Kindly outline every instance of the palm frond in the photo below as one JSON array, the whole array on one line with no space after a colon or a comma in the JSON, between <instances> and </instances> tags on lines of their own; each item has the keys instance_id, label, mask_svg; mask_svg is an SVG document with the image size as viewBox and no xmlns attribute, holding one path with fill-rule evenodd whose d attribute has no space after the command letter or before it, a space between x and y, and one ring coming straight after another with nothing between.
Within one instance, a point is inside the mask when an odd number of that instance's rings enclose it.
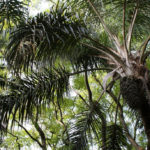
<instances>
[{"instance_id":1,"label":"palm frond","mask_svg":"<svg viewBox=\"0 0 150 150\"><path fill-rule=\"evenodd\" d=\"M68 141L70 142L69 147L70 145L69 150L85 150L89 149L89 142L91 147L92 145L92 139L97 139L97 143L98 141L100 147L105 150L109 149L112 150L120 150L128 145L125 135L125 132L121 126L116 124L111 124L107 126L106 123L105 116L102 109L98 103L96 102L95 101L93 109L89 110L90 111L85 111L82 113L77 115L76 122L74 119L73 123L74 122L69 131L69 139Z\"/></svg>"},{"instance_id":2,"label":"palm frond","mask_svg":"<svg viewBox=\"0 0 150 150\"><path fill-rule=\"evenodd\" d=\"M67 60L69 60L70 61L75 71L76 70L82 70L87 68L91 69L95 68L106 67L108 66L108 64L106 60L98 56L104 56L104 54L100 53L100 52L93 49L91 49L88 47L87 47L81 43L82 44L77 44L74 48L74 52L68 52L68 57L66 54ZM85 41L85 43L88 43L88 41ZM90 40L89 42L91 43Z\"/></svg>"},{"instance_id":3,"label":"palm frond","mask_svg":"<svg viewBox=\"0 0 150 150\"><path fill-rule=\"evenodd\" d=\"M126 137L125 135L122 127L116 124L112 124L112 125L107 126L107 135L106 133L107 137L107 146L109 149L110 150L121 150L125 145L125 148L128 144L127 143Z\"/></svg>"},{"instance_id":4,"label":"palm frond","mask_svg":"<svg viewBox=\"0 0 150 150\"><path fill-rule=\"evenodd\" d=\"M5 88L6 92L0 95L0 124L1 126L6 125L6 129L9 122L10 115L11 116L12 115L14 121L17 114L18 116L19 114L19 120L23 122L25 120L23 119L28 119L34 109L36 109L38 114L42 113L40 108L44 105L49 104L56 99L59 101L63 100L63 98L64 94L68 94L69 90L69 80L70 76L74 76L74 75L88 71L97 70L97 68L90 69L77 71L78 72L71 72L67 71L64 67L59 66L58 68L44 69L43 68L42 72L32 72L32 74L21 78L16 78L6 79L2 77L0 79L0 83L1 87Z\"/></svg>"},{"instance_id":5,"label":"palm frond","mask_svg":"<svg viewBox=\"0 0 150 150\"><path fill-rule=\"evenodd\" d=\"M82 150L86 149L84 150L88 149L88 142L87 135L87 131L91 122L91 114L88 112L87 111L84 115L84 113L80 114L79 118L80 117L84 117L81 119L80 119L72 129L72 132L70 132L69 139L71 141L71 145L73 148L73 149L77 150L77 149L81 150L84 149Z\"/></svg>"},{"instance_id":6,"label":"palm frond","mask_svg":"<svg viewBox=\"0 0 150 150\"><path fill-rule=\"evenodd\" d=\"M31 75L22 79L7 81L6 86L8 87L8 91L7 94L1 95L0 96L0 126L5 125L6 129L9 121L10 115L12 115L14 120L17 113L19 114L19 120L24 121L22 120L27 119L32 112L34 108L38 108L36 109L39 110L39 107L48 103L56 98L59 100L63 98L64 91L65 92L67 92L68 88L69 81L69 76L68 76L66 71L62 68L60 69L46 70L42 73L34 73ZM39 114L42 111L38 111Z\"/></svg>"},{"instance_id":7,"label":"palm frond","mask_svg":"<svg viewBox=\"0 0 150 150\"><path fill-rule=\"evenodd\" d=\"M132 35L132 38L131 48L130 50L134 48L135 48L134 38L139 41L140 40L138 39L143 40L143 34L147 36L149 35L150 27L149 29L150 12L149 14L150 5L149 0L139 1L141 0L126 0L125 22L125 33L128 33L129 26L133 31L131 32L130 39ZM103 17L102 18L107 27L113 35L115 35L120 38L119 40L121 41L120 44L123 44L123 36L122 32L123 26L123 16L124 4L124 0L100 0L102 1L96 0L90 0L90 1L99 15ZM79 0L75 0L70 2L74 4L75 9L83 9L85 13L84 15L86 16L88 21L88 16L91 20L92 17L92 21L91 26L93 26L93 21L95 25L96 23L95 30L95 31L100 33L101 34L103 32L99 32L102 30L100 24L104 24L97 18L99 18L97 14L94 11L88 2L89 1ZM133 22L133 17L135 10L137 2L138 2L137 14L136 18L133 23L135 25L131 26L131 24L132 20ZM112 22L111 25L110 24L109 26L110 22ZM145 27L144 29L141 27ZM127 37L129 34L125 36ZM107 33L106 29L105 30Z\"/></svg>"},{"instance_id":8,"label":"palm frond","mask_svg":"<svg viewBox=\"0 0 150 150\"><path fill-rule=\"evenodd\" d=\"M12 23L16 25L16 24L20 22L24 19L25 19L25 18L27 14L27 10L26 5L23 1L17 0L2 0L0 3L0 14L1 22L0 20L1 29L1 31L6 23L10 28L12 24Z\"/></svg>"},{"instance_id":9,"label":"palm frond","mask_svg":"<svg viewBox=\"0 0 150 150\"><path fill-rule=\"evenodd\" d=\"M10 41L6 55L7 61L9 62L10 66L15 66L16 71L17 70L21 68L27 69L30 64L31 64L35 61L33 60L43 61L47 60L52 64L58 56L60 57L64 55L64 53L71 51L80 38L87 33L84 22L80 19L75 17L75 15L71 13L69 9L63 5L55 8L51 8L50 13L41 13L34 17L29 19L25 22L20 24L11 34Z\"/></svg>"},{"instance_id":10,"label":"palm frond","mask_svg":"<svg viewBox=\"0 0 150 150\"><path fill-rule=\"evenodd\" d=\"M89 143L93 144L92 143L93 135L102 145L102 147L105 147L107 145L104 145L106 141L105 140L106 127L105 116L100 105L93 105L93 109L88 111L86 110L83 112L77 115L77 119L75 124L74 122L70 129L69 136L70 145L72 150L88 150L89 148ZM100 135L102 135L102 144L101 142Z\"/></svg>"}]
</instances>

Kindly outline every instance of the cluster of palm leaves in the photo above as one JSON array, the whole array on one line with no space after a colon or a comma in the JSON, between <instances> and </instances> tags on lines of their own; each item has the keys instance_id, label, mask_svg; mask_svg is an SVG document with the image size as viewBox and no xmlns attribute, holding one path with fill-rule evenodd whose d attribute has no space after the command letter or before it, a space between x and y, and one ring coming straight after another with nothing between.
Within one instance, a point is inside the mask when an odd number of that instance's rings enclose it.
<instances>
[{"instance_id":1,"label":"cluster of palm leaves","mask_svg":"<svg viewBox=\"0 0 150 150\"><path fill-rule=\"evenodd\" d=\"M128 145L123 128L120 126L116 124L113 124L107 125L106 117L104 112L101 111L103 111L101 107L98 103L96 103L93 105L93 109L85 111L84 111L80 114L78 114L77 118L77 122L72 126L69 132L69 141L72 148L73 149L78 149L85 150L91 147L92 144L93 146L93 141L94 137L96 138L99 143L100 141L100 148L105 149L103 150L109 149L113 150L118 149L116 150L121 150L121 147L126 146Z\"/></svg>"},{"instance_id":2,"label":"cluster of palm leaves","mask_svg":"<svg viewBox=\"0 0 150 150\"><path fill-rule=\"evenodd\" d=\"M56 70L45 70L44 73L34 73L30 76L25 77L27 78L21 79L12 79L6 83L5 82L3 78L1 81L1 87L3 84L3 86L8 88L8 90L7 94L1 95L1 101L0 99L1 109L1 124L7 125L10 115L13 114L13 120L15 120L16 113L19 112L19 120L24 120L24 118L27 118L32 114L33 108L37 107L38 110L39 106L45 103L45 105L51 101L53 101L55 96L57 96L57 99L61 99L65 90L66 92L68 88L68 76L61 72L65 70L58 70L54 69Z\"/></svg>"},{"instance_id":3,"label":"cluster of palm leaves","mask_svg":"<svg viewBox=\"0 0 150 150\"><path fill-rule=\"evenodd\" d=\"M28 68L33 62L34 60L39 61L44 61L48 60L48 61L51 65L56 60L58 56L65 57L63 56L67 53L72 53L69 51L70 47L74 47L75 43L84 35L87 33L84 22L82 24L81 20L75 17L74 14L69 13L69 8L68 8L64 6L59 7L55 9L54 8L50 10L50 13L39 14L33 18L29 18L27 21L23 22L17 26L17 28L11 33L10 42L8 46L8 49L6 58L11 66L13 66L17 69L24 67L24 69Z\"/></svg>"},{"instance_id":4,"label":"cluster of palm leaves","mask_svg":"<svg viewBox=\"0 0 150 150\"><path fill-rule=\"evenodd\" d=\"M69 86L69 77L84 72L87 78L87 71L93 71L101 69L112 71L104 78L103 87L105 92L107 87L106 83L108 79L113 76L114 80L123 77L133 77L142 80L143 87L150 80L147 76L148 70L145 66L146 60L150 54L147 48L149 43L150 25L149 27L150 16L149 12L150 6L149 0L145 0L141 1L137 0L86 0L74 0L61 4L59 3L55 6L51 8L49 12L41 13L34 17L25 17L25 3L15 0L3 0L0 4L0 8L1 28L3 28L7 19L9 27L13 23L19 22L11 31L6 52L6 58L8 65L13 71L16 77L7 81L1 79L1 85L8 91L0 96L0 122L1 128L7 129L9 123L10 115L12 115L14 120L17 113L19 114L19 120L23 122L23 120L28 118L32 112L34 108L39 108L41 105L49 103L56 97L58 101L63 98L64 94L68 92ZM119 150L127 144L122 127L116 124L106 125L106 119L104 114L101 110L100 104L94 103L92 99L90 87L86 78L86 82L88 91L90 108L78 115L72 128L69 129L69 134L66 140L69 145L70 149L88 149L93 137L101 144L102 149ZM70 65L67 71L60 63L65 63L66 60ZM146 95L149 96L148 87L145 86ZM79 14L73 13L79 9L82 10ZM138 44L144 41L140 47ZM139 48L142 51L134 51ZM114 24L109 25L110 21ZM133 108L136 107L133 102ZM83 16L87 19L84 21ZM73 72L68 70L73 69ZM45 69L42 68L46 65ZM113 17L115 12L115 18ZM71 6L66 5L67 3Z\"/></svg>"},{"instance_id":5,"label":"cluster of palm leaves","mask_svg":"<svg viewBox=\"0 0 150 150\"><path fill-rule=\"evenodd\" d=\"M1 21L0 19L1 31L6 24L10 27L13 25L11 24L16 24L20 22L24 19L26 18L27 14L27 4L22 1L16 0L2 0L0 3L0 13Z\"/></svg>"}]
</instances>

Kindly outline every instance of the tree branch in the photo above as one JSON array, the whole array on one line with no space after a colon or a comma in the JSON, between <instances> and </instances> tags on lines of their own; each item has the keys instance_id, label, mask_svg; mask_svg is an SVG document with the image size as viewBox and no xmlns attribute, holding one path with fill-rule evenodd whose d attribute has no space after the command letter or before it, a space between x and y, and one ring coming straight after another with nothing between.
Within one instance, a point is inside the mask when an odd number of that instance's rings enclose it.
<instances>
[{"instance_id":1,"label":"tree branch","mask_svg":"<svg viewBox=\"0 0 150 150\"><path fill-rule=\"evenodd\" d=\"M105 46L100 43L96 40L91 37L87 36L83 36L86 38L92 41L97 44L99 44L97 45L104 49L107 49L111 51L117 55L119 55L116 50L111 48L112 47Z\"/></svg>"},{"instance_id":2,"label":"tree branch","mask_svg":"<svg viewBox=\"0 0 150 150\"><path fill-rule=\"evenodd\" d=\"M12 136L16 138L16 141L18 145L18 149L20 150L21 148L21 146L19 142L18 141L19 137L8 131L6 132L8 133Z\"/></svg>"},{"instance_id":3,"label":"tree branch","mask_svg":"<svg viewBox=\"0 0 150 150\"><path fill-rule=\"evenodd\" d=\"M91 107L89 105L79 92L77 91L71 86L71 89L80 97L78 98L82 98L80 99L85 103L87 107Z\"/></svg>"},{"instance_id":4,"label":"tree branch","mask_svg":"<svg viewBox=\"0 0 150 150\"><path fill-rule=\"evenodd\" d=\"M34 126L38 132L41 138L42 145L41 143L42 147L42 149L44 150L48 149L46 147L46 139L45 134L39 125L37 121L39 120L34 121L33 117L31 115L30 117L32 118L30 118Z\"/></svg>"},{"instance_id":5,"label":"tree branch","mask_svg":"<svg viewBox=\"0 0 150 150\"><path fill-rule=\"evenodd\" d=\"M93 107L95 108L94 109L96 112L100 118L102 122L102 128L101 126L102 136L102 150L107 150L106 136L106 134L107 128L106 130L107 126L106 117L104 115L101 111L100 109L95 109L97 107ZM94 104L98 106L100 104L96 101Z\"/></svg>"},{"instance_id":6,"label":"tree branch","mask_svg":"<svg viewBox=\"0 0 150 150\"><path fill-rule=\"evenodd\" d=\"M13 120L18 123L18 124L28 135L31 139L38 143L38 144L42 149L42 144L35 138L29 133L27 129L16 120Z\"/></svg>"},{"instance_id":7,"label":"tree branch","mask_svg":"<svg viewBox=\"0 0 150 150\"><path fill-rule=\"evenodd\" d=\"M126 48L126 41L125 28L125 22L126 8L126 0L124 0L123 13L123 35L124 45Z\"/></svg>"},{"instance_id":8,"label":"tree branch","mask_svg":"<svg viewBox=\"0 0 150 150\"><path fill-rule=\"evenodd\" d=\"M137 132L136 134L138 124L139 122L139 118L137 118L134 128L134 140L136 140L136 136Z\"/></svg>"},{"instance_id":9,"label":"tree branch","mask_svg":"<svg viewBox=\"0 0 150 150\"><path fill-rule=\"evenodd\" d=\"M88 93L89 101L89 102L92 107L93 102L92 97L92 92L89 85L87 72L86 70L85 75L85 82Z\"/></svg>"},{"instance_id":10,"label":"tree branch","mask_svg":"<svg viewBox=\"0 0 150 150\"><path fill-rule=\"evenodd\" d=\"M95 68L91 69L87 69L75 72L67 74L70 76L76 75L82 73L83 73L87 71L92 71L105 70L113 70L110 68Z\"/></svg>"},{"instance_id":11,"label":"tree branch","mask_svg":"<svg viewBox=\"0 0 150 150\"><path fill-rule=\"evenodd\" d=\"M117 104L115 117L115 126L117 122L118 113L118 109L119 105L118 107L119 103L119 102L121 94L119 92L119 95L117 99Z\"/></svg>"},{"instance_id":12,"label":"tree branch","mask_svg":"<svg viewBox=\"0 0 150 150\"><path fill-rule=\"evenodd\" d=\"M104 94L105 92L105 91L100 81L100 79L99 81L95 74L93 74L94 80L100 85L103 90L101 94L97 100L98 103Z\"/></svg>"},{"instance_id":13,"label":"tree branch","mask_svg":"<svg viewBox=\"0 0 150 150\"><path fill-rule=\"evenodd\" d=\"M101 94L97 100L98 102L106 91L107 92L108 87L110 91L111 87L112 89L114 82L120 77L118 77L114 80L113 80L106 86L106 90L104 90L104 88L100 81L96 76L96 75L93 74L93 76L96 82L100 85L103 90Z\"/></svg>"},{"instance_id":14,"label":"tree branch","mask_svg":"<svg viewBox=\"0 0 150 150\"><path fill-rule=\"evenodd\" d=\"M63 115L61 107L59 101L57 99L57 103L60 114L60 121L58 120L61 124L61 126L62 124L64 128L63 135L64 135L66 131L67 139L69 139L69 136L67 130L67 126L64 122L63 119ZM68 145L68 143L65 139L64 141L64 138L62 139L65 144Z\"/></svg>"}]
</instances>

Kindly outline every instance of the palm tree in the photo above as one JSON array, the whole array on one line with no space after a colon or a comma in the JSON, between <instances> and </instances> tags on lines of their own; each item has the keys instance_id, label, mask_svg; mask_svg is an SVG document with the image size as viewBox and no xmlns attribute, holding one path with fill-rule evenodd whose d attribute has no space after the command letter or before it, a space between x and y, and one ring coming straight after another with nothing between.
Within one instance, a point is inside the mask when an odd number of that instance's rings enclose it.
<instances>
[{"instance_id":1,"label":"palm tree","mask_svg":"<svg viewBox=\"0 0 150 150\"><path fill-rule=\"evenodd\" d=\"M106 135L106 120L99 103L94 101L88 80L88 71L107 70L107 74L103 81L103 90L112 96L121 112L122 110L120 104L108 88L107 81L111 76L113 79L110 86L112 87L119 78L120 82L120 90L123 98L131 109L139 113L143 123L148 142L147 149L150 150L150 100L149 70L147 64L149 53L148 49L150 37L149 31L150 27L149 24L150 16L149 12L150 6L149 0L103 0L99 1L95 0L73 0L68 2L70 6L63 4L58 4L51 9L49 13L41 13L32 18L24 19L20 21L15 29L11 32L10 41L7 48L6 57L8 64L14 71L18 78L12 81L6 83L2 80L1 82L10 88L9 94L1 96L1 125L7 126L10 114L13 114L13 120L18 111L20 120L27 118L31 114L33 107L37 107L42 104L44 100L53 101L55 95L58 101L63 97L64 92L68 91L69 87L69 77L81 73L85 72L85 81L88 93L88 109L80 115L77 123L73 129L69 134L66 142L71 144L70 148L75 149L83 149L88 146L87 130L91 128L95 136L99 137L98 131L102 131L102 149L121 149L119 145L124 145L124 140L120 143L115 143L120 134L125 139L119 126L115 125L108 127L108 132ZM58 65L58 61L64 63L64 60L71 62L72 68L74 68L74 72L68 72L65 68ZM137 150L142 149L127 132L128 139ZM23 80L18 74L23 70L29 72L35 72L31 75L27 75ZM106 144L113 135L114 137L111 144ZM79 9L81 10L80 14L72 13ZM46 68L39 73L44 63ZM97 126L98 122L101 122L101 126ZM85 17L86 21L84 21L83 16ZM124 128L125 126L123 121Z\"/></svg>"}]
</instances>

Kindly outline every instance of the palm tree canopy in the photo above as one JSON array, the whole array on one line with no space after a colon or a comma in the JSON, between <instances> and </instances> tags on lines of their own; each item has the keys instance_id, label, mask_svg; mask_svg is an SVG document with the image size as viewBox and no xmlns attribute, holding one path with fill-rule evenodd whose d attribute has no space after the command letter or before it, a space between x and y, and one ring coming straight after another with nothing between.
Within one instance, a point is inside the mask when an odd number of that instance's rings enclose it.
<instances>
[{"instance_id":1,"label":"palm tree canopy","mask_svg":"<svg viewBox=\"0 0 150 150\"><path fill-rule=\"evenodd\" d=\"M113 150L121 148L128 144L124 134L128 134L129 140L136 148L140 148L139 146L130 135L127 129L123 119L122 120L126 132L117 122L106 125L106 116L98 100L93 100L93 94L90 87L88 79L88 72L92 72L97 82L99 82L94 75L95 70L104 70L108 73L100 85L103 91L108 93L114 100L117 105L116 119L118 108L122 114L122 107L119 101L111 92L113 85L118 79L123 78L123 81L133 78L135 82L134 87L141 86L136 92L142 91L139 95L146 93L144 97L144 103L138 105L138 110L143 106L147 105L150 97L149 90L149 83L148 69L146 65L146 61L149 55L148 46L150 38L150 1L148 0L86 0L75 0L59 2L47 12L38 14L34 17L29 17L24 14L25 4L17 0L9 1L0 2L0 8L5 11L0 11L1 25L2 30L7 19L10 29L9 41L5 55L6 60L10 69L12 69L16 77L7 81L1 78L0 82L3 87L7 88L7 92L0 96L0 129L7 129L11 114L13 116L11 125L19 113L19 121L23 122L24 119L28 119L32 113L33 109L37 109L37 114L42 112L38 111L40 106L49 104L56 99L58 105L65 95L68 93L71 86L69 79L73 76L84 72L87 94L87 101L79 93L79 97L84 101L87 106L85 110L76 117L77 120L70 129L66 138L66 141L72 149L88 149L93 135L97 141L102 137L102 146L103 150L109 149ZM110 85L105 84L110 77L114 77ZM126 95L128 92L122 93L124 99L130 99ZM120 88L122 89L126 86L130 88L130 84L126 83ZM137 84L136 80L140 80L140 84ZM132 107L130 108L137 110L136 106L133 104L136 108ZM144 87L141 91L141 89L142 85ZM80 12L76 13L78 9ZM70 67L63 67L67 65ZM13 29L11 26L13 23ZM148 104L147 113L149 107Z\"/></svg>"}]
</instances>

